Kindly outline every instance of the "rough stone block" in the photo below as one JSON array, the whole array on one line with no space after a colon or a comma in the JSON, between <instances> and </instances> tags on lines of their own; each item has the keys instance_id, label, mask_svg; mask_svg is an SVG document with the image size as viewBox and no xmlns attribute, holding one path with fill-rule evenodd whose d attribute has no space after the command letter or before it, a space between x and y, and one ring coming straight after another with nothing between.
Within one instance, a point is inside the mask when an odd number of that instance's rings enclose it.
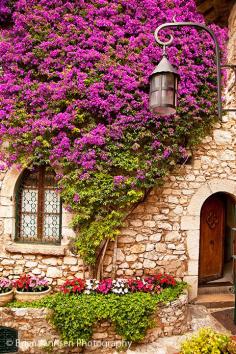
<instances>
[{"instance_id":1,"label":"rough stone block","mask_svg":"<svg viewBox=\"0 0 236 354\"><path fill-rule=\"evenodd\" d=\"M38 263L37 262L33 262L29 261L25 263L25 266L32 269L38 265Z\"/></svg>"},{"instance_id":2,"label":"rough stone block","mask_svg":"<svg viewBox=\"0 0 236 354\"><path fill-rule=\"evenodd\" d=\"M232 135L230 131L223 130L221 129L217 129L216 131L215 129L213 133L214 139L217 145L230 145L232 141Z\"/></svg>"},{"instance_id":3,"label":"rough stone block","mask_svg":"<svg viewBox=\"0 0 236 354\"><path fill-rule=\"evenodd\" d=\"M235 152L231 150L225 150L220 156L220 160L225 161L235 161Z\"/></svg>"},{"instance_id":4,"label":"rough stone block","mask_svg":"<svg viewBox=\"0 0 236 354\"><path fill-rule=\"evenodd\" d=\"M188 275L184 277L184 281L186 281L190 286L188 290L189 296L189 300L192 300L196 298L198 294L198 277L196 276L190 276Z\"/></svg>"},{"instance_id":5,"label":"rough stone block","mask_svg":"<svg viewBox=\"0 0 236 354\"><path fill-rule=\"evenodd\" d=\"M55 267L49 267L47 270L46 277L51 278L61 278L62 276L62 270Z\"/></svg>"},{"instance_id":6,"label":"rough stone block","mask_svg":"<svg viewBox=\"0 0 236 354\"><path fill-rule=\"evenodd\" d=\"M174 231L167 233L165 237L165 241L170 242L177 241L181 239L181 236L179 232L177 231Z\"/></svg>"},{"instance_id":7,"label":"rough stone block","mask_svg":"<svg viewBox=\"0 0 236 354\"><path fill-rule=\"evenodd\" d=\"M197 276L198 274L198 270L199 264L197 260L189 260L188 263L188 275L193 276Z\"/></svg>"},{"instance_id":8,"label":"rough stone block","mask_svg":"<svg viewBox=\"0 0 236 354\"><path fill-rule=\"evenodd\" d=\"M46 258L42 260L42 263L49 265L53 265L53 266L57 265L57 258Z\"/></svg>"},{"instance_id":9,"label":"rough stone block","mask_svg":"<svg viewBox=\"0 0 236 354\"><path fill-rule=\"evenodd\" d=\"M150 237L150 241L157 242L159 242L161 239L161 233L155 233L157 234L152 234Z\"/></svg>"},{"instance_id":10,"label":"rough stone block","mask_svg":"<svg viewBox=\"0 0 236 354\"><path fill-rule=\"evenodd\" d=\"M199 258L199 253L200 235L200 230L189 230L191 231L187 231L187 240L186 238L187 244L187 251L190 259L193 260L198 260Z\"/></svg>"},{"instance_id":11,"label":"rough stone block","mask_svg":"<svg viewBox=\"0 0 236 354\"><path fill-rule=\"evenodd\" d=\"M143 253L145 250L145 245L141 244L136 244L130 248L130 252L133 253Z\"/></svg>"},{"instance_id":12,"label":"rough stone block","mask_svg":"<svg viewBox=\"0 0 236 354\"><path fill-rule=\"evenodd\" d=\"M63 263L67 265L77 265L78 262L77 257L65 257Z\"/></svg>"},{"instance_id":13,"label":"rough stone block","mask_svg":"<svg viewBox=\"0 0 236 354\"><path fill-rule=\"evenodd\" d=\"M156 262L152 261L148 259L145 259L143 265L144 269L149 269L149 268L151 269L156 267Z\"/></svg>"}]
</instances>

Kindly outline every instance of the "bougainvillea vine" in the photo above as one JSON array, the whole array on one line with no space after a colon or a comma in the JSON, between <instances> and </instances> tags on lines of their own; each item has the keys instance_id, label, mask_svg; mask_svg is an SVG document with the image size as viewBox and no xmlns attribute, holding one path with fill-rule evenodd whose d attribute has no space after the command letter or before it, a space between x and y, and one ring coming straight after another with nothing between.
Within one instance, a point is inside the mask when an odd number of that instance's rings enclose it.
<instances>
[{"instance_id":1,"label":"bougainvillea vine","mask_svg":"<svg viewBox=\"0 0 236 354\"><path fill-rule=\"evenodd\" d=\"M203 17L198 14L193 0L73 0L18 0L9 2L1 0L2 24L0 50L0 63L2 67L0 82L0 133L3 168L16 163L25 166L48 163L57 171L58 182L62 197L70 210L74 213L74 226L78 234L76 242L79 252L87 263L95 263L96 251L103 239L115 238L128 210L143 198L146 190L158 184L180 158L186 158L188 148L192 148L209 130L216 118L216 77L214 59L214 46L208 34L189 28L176 29L174 43L168 50L169 59L174 66L178 66L181 78L179 90L179 107L176 115L165 117L153 116L148 109L148 78L161 57L163 51L155 43L153 34L156 27L174 17L179 21L194 21L204 23ZM211 25L219 40L222 51L226 38L226 30Z\"/></svg>"}]
</instances>

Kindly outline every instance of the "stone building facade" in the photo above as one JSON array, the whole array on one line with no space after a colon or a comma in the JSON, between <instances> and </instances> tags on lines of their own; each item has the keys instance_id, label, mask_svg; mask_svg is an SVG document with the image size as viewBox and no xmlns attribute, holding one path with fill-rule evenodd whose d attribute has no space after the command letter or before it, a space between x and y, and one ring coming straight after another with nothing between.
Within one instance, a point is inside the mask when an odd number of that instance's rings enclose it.
<instances>
[{"instance_id":1,"label":"stone building facade","mask_svg":"<svg viewBox=\"0 0 236 354\"><path fill-rule=\"evenodd\" d=\"M216 123L212 134L206 137L193 156L191 164L187 164L177 167L172 175L167 178L162 188L158 187L151 192L146 201L141 204L132 212L122 230L116 245L110 241L104 260L103 275L110 276L115 273L117 277L141 276L159 271L165 271L187 281L191 286L190 294L192 299L197 296L199 279L199 265L207 255L203 255L200 248L201 240L202 206L211 196L216 195L224 201L224 238L220 247L229 255L221 259L222 273L227 259L229 262L233 253L233 238L236 221L235 207L236 199L236 112L231 112L224 116L222 122ZM22 172L14 168L0 174L1 185L0 198L0 276L16 277L23 273L32 273L36 275L47 277L52 285L57 286L63 283L67 278L89 276L88 272L79 256L71 253L68 246L70 237L74 237L74 232L69 226L71 215L63 208L62 213L62 239L60 245L38 245L15 242L15 199L17 182ZM229 62L236 65L236 3L229 16ZM236 87L231 85L235 79L229 74L227 93L227 106L236 108ZM211 227L218 224L217 215L211 213L207 220ZM210 239L212 246L215 241ZM231 274L233 269L231 264Z\"/></svg>"}]
</instances>

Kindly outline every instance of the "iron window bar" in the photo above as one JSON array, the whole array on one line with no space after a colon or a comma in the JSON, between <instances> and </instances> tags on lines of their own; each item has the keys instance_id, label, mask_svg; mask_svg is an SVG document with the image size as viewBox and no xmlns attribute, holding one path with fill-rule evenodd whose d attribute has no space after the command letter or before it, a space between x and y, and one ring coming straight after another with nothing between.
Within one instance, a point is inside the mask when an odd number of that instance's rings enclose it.
<instances>
[{"instance_id":1,"label":"iron window bar","mask_svg":"<svg viewBox=\"0 0 236 354\"><path fill-rule=\"evenodd\" d=\"M60 244L61 234L61 221L62 207L61 198L56 193L56 186L53 173L48 173L45 166L42 167L38 168L32 172L28 170L24 172L19 183L18 190L16 196L16 241L22 243L28 242L26 243Z\"/></svg>"}]
</instances>

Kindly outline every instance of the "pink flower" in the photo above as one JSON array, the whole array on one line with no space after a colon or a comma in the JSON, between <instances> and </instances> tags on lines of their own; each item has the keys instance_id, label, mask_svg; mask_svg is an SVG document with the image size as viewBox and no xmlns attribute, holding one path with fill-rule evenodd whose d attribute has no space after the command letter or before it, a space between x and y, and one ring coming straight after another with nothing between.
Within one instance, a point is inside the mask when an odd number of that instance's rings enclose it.
<instances>
[{"instance_id":1,"label":"pink flower","mask_svg":"<svg viewBox=\"0 0 236 354\"><path fill-rule=\"evenodd\" d=\"M80 201L80 196L76 193L73 198L73 200L76 204L77 203Z\"/></svg>"}]
</instances>

